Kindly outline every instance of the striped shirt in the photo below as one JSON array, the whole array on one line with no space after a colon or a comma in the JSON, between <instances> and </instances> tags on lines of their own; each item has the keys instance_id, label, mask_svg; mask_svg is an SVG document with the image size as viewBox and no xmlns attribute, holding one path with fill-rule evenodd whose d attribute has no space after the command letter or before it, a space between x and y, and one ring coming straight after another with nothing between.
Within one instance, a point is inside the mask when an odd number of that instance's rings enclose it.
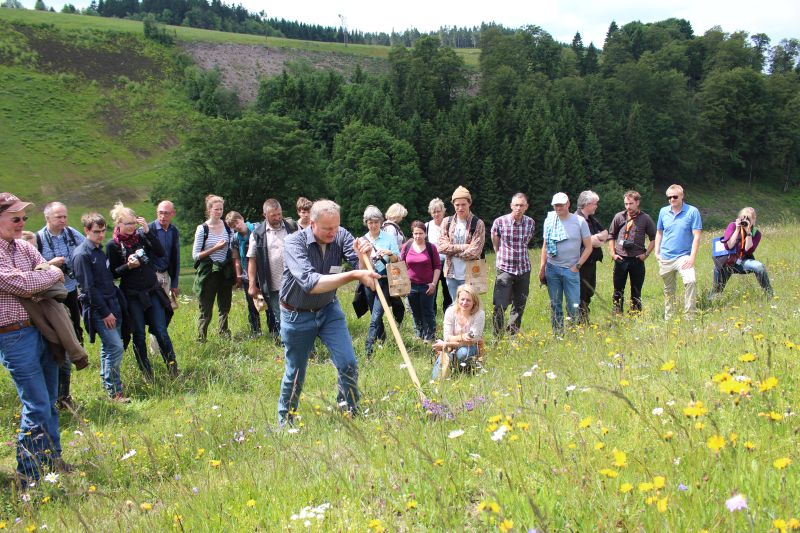
<instances>
[{"instance_id":1,"label":"striped shirt","mask_svg":"<svg viewBox=\"0 0 800 533\"><path fill-rule=\"evenodd\" d=\"M55 235L50 232L47 225L38 232L38 237L41 244L41 255L48 261L56 257L65 257L65 264L73 271L74 269L72 253L86 238L74 228L68 226L63 229L60 235ZM78 284L74 277L65 275L64 284L67 291L72 292L78 288ZM73 242L75 244L70 247Z\"/></svg>"},{"instance_id":2,"label":"striped shirt","mask_svg":"<svg viewBox=\"0 0 800 533\"><path fill-rule=\"evenodd\" d=\"M320 309L334 300L336 296L336 290L318 294L309 294L323 275L331 274L331 268L341 266L344 261L349 262L354 269L358 268L358 256L354 248L354 238L348 231L340 226L333 241L325 246L324 252L316 239L310 226L303 230L290 234L284 241L284 267L279 299L294 307L304 309Z\"/></svg>"},{"instance_id":3,"label":"striped shirt","mask_svg":"<svg viewBox=\"0 0 800 533\"><path fill-rule=\"evenodd\" d=\"M27 320L29 316L20 303L18 298L28 298L50 287L60 280L61 272L55 268L42 271L33 271L36 266L46 262L39 252L28 243L22 240L7 241L0 238L0 328Z\"/></svg>"},{"instance_id":4,"label":"striped shirt","mask_svg":"<svg viewBox=\"0 0 800 533\"><path fill-rule=\"evenodd\" d=\"M200 251L208 250L216 245L220 241L229 242L229 246L213 252L209 257L212 261L223 264L228 256L230 243L233 237L233 232L230 234L225 230L224 225L221 234L217 234L209 229L205 245L203 247L204 232L204 228L202 224L197 226L195 234L192 256L196 262L199 258Z\"/></svg>"},{"instance_id":5,"label":"striped shirt","mask_svg":"<svg viewBox=\"0 0 800 533\"><path fill-rule=\"evenodd\" d=\"M496 268L513 275L519 275L531 271L531 264L528 252L528 246L534 234L535 224L534 219L524 215L519 222L515 221L512 214L507 214L495 219L491 229L491 236L500 238L496 258Z\"/></svg>"}]
</instances>

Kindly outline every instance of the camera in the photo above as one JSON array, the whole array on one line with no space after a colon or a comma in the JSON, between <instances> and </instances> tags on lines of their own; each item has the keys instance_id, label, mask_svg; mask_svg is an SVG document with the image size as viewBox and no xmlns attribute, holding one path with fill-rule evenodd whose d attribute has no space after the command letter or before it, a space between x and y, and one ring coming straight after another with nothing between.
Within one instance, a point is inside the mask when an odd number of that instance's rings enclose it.
<instances>
[{"instance_id":1,"label":"camera","mask_svg":"<svg viewBox=\"0 0 800 533\"><path fill-rule=\"evenodd\" d=\"M64 276L69 278L71 279L75 279L75 274L66 262L64 262L59 268L61 269L64 274Z\"/></svg>"},{"instance_id":2,"label":"camera","mask_svg":"<svg viewBox=\"0 0 800 533\"><path fill-rule=\"evenodd\" d=\"M144 249L140 248L134 252L134 254L140 262L145 264L149 262L149 258L145 252Z\"/></svg>"},{"instance_id":3,"label":"camera","mask_svg":"<svg viewBox=\"0 0 800 533\"><path fill-rule=\"evenodd\" d=\"M743 228L747 228L750 224L750 221L748 217L742 217L740 223L740 224Z\"/></svg>"},{"instance_id":4,"label":"camera","mask_svg":"<svg viewBox=\"0 0 800 533\"><path fill-rule=\"evenodd\" d=\"M622 245L623 250L630 251L634 249L635 245L634 240L630 238L623 240Z\"/></svg>"}]
</instances>

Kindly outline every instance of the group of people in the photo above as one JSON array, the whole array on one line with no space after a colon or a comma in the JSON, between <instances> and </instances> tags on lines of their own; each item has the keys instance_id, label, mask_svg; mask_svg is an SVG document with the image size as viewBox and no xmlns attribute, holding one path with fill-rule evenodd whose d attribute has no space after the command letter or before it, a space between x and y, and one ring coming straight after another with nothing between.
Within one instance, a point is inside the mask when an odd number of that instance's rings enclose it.
<instances>
[{"instance_id":1,"label":"group of people","mask_svg":"<svg viewBox=\"0 0 800 533\"><path fill-rule=\"evenodd\" d=\"M337 288L354 281L362 284L371 316L364 349L368 357L384 339L383 308L377 290L389 297L389 272L397 261L405 262L410 290L407 295L417 337L439 352L431 377L439 378L442 367L470 368L480 350L486 319L479 294L488 290L484 254L487 225L473 212L471 191L460 185L452 195L453 216L447 216L444 202L437 198L427 206L432 220L410 222L411 236L407 241L400 225L408 212L401 204L390 205L385 215L374 205L364 209L365 234L357 238L340 225L340 207L331 200L297 200L297 219L284 218L280 202L271 198L263 202L263 223L254 224L235 211L225 213L223 197L208 195L205 201L207 220L196 228L192 250L195 269L194 291L199 301L197 340L205 342L216 301L220 336L230 336L228 321L234 287L243 289L251 334L261 335L261 311L266 313L268 331L285 353L278 405L279 425L293 424L309 360L317 337L325 344L338 374L337 400L344 413L355 414L358 409L358 363L344 313L336 296ZM100 379L111 401L129 403L119 372L126 345L131 338L137 364L147 381L154 377L148 353L160 352L171 377L180 374L168 327L177 305L181 237L172 222L176 209L168 199L158 203L156 219L150 223L119 202L110 212L114 233L106 243L107 220L95 211L81 216L82 232L67 224L67 206L55 201L44 206L45 226L35 233L23 231L30 204L9 193L0 193L0 360L10 373L23 406L17 448L18 476L22 483L37 479L43 468L65 471L71 467L61 459L57 409L75 407L70 393L70 363L79 364L85 330L91 341L100 337ZM691 317L696 301L695 266L702 228L699 210L683 201L683 188L671 185L656 223L639 208L641 197L635 190L624 193L624 210L615 215L607 231L595 216L600 198L592 190L580 193L574 214L566 193L554 194L544 225L539 280L548 287L553 333L562 335L567 321L587 323L603 246L607 246L614 263L613 310L622 314L625 287L630 277L632 311L640 313L647 258L654 252L664 284L666 319L675 312L676 279L679 273L684 285L684 311ZM517 193L511 199L510 212L493 220L488 233L497 259L491 322L495 336L519 333L528 296L532 266L529 252L535 232L525 193ZM720 294L731 275L753 272L768 295L773 294L765 267L752 255L761 241L754 210L748 207L727 228L716 251L712 297ZM440 288L443 293L443 332L436 340L436 300ZM43 333L63 323L61 341ZM61 365L51 355L60 345L67 357ZM55 298L60 303L55 311L43 305Z\"/></svg>"}]
</instances>

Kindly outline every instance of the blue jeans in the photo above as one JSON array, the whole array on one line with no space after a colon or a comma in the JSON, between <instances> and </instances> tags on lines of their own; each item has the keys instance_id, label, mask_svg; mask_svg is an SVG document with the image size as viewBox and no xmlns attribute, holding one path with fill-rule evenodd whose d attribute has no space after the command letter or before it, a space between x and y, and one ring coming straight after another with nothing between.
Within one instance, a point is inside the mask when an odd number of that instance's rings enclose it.
<instances>
[{"instance_id":1,"label":"blue jeans","mask_svg":"<svg viewBox=\"0 0 800 533\"><path fill-rule=\"evenodd\" d=\"M281 307L281 335L285 348L285 372L282 380L278 408L279 421L291 421L297 408L305 377L309 355L314 346L315 339L319 337L330 352L331 360L338 372L337 403L345 410L355 414L358 408L359 393L357 388L358 374L357 362L345 316L337 299L316 312L294 312Z\"/></svg>"},{"instance_id":2,"label":"blue jeans","mask_svg":"<svg viewBox=\"0 0 800 533\"><path fill-rule=\"evenodd\" d=\"M175 362L175 355L173 345L167 329L166 313L162 302L154 292L149 292L149 306L145 310L142 302L136 296L128 296L128 312L131 323L132 337L134 352L139 369L148 378L152 378L153 372L148 356L146 342L145 325L150 324L149 331L156 339L166 366Z\"/></svg>"},{"instance_id":3,"label":"blue jeans","mask_svg":"<svg viewBox=\"0 0 800 533\"><path fill-rule=\"evenodd\" d=\"M418 284L412 283L410 292L408 298L412 313L416 335L424 340L434 340L436 328L435 315L435 303L436 293L429 295L426 294L429 284Z\"/></svg>"},{"instance_id":4,"label":"blue jeans","mask_svg":"<svg viewBox=\"0 0 800 533\"><path fill-rule=\"evenodd\" d=\"M61 455L61 449L59 427L59 415L55 405L58 387L58 367L40 333L36 328L29 326L16 331L0 334L0 361L9 372L18 393L22 408L16 448L17 472L38 480L42 465L48 464Z\"/></svg>"},{"instance_id":5,"label":"blue jeans","mask_svg":"<svg viewBox=\"0 0 800 533\"><path fill-rule=\"evenodd\" d=\"M259 314L256 308L252 297L248 293L248 282L244 281L242 286L244 293L248 311L248 321L250 328L251 335L261 335L261 323Z\"/></svg>"},{"instance_id":6,"label":"blue jeans","mask_svg":"<svg viewBox=\"0 0 800 533\"><path fill-rule=\"evenodd\" d=\"M576 325L580 314L580 272L574 272L569 268L560 267L547 262L545 272L551 307L551 323L554 333L561 334L564 330L564 316L561 299L566 298L567 312L572 323Z\"/></svg>"},{"instance_id":7,"label":"blue jeans","mask_svg":"<svg viewBox=\"0 0 800 533\"><path fill-rule=\"evenodd\" d=\"M374 345L377 339L382 343L386 338L385 327L383 322L383 318L385 311L376 292L368 288L365 288L368 304L371 311L371 319L365 343L365 348L367 356L372 354ZM388 278L380 278L378 282L386 300L389 298Z\"/></svg>"},{"instance_id":8,"label":"blue jeans","mask_svg":"<svg viewBox=\"0 0 800 533\"><path fill-rule=\"evenodd\" d=\"M762 289L771 297L774 295L765 266L760 262L754 259L745 259L739 264L726 265L721 268L715 268L713 275L713 286L712 293L721 293L724 289L728 281L733 274L744 274L753 273Z\"/></svg>"},{"instance_id":9,"label":"blue jeans","mask_svg":"<svg viewBox=\"0 0 800 533\"><path fill-rule=\"evenodd\" d=\"M456 301L456 296L458 287L464 284L466 280L460 280L453 278L448 277L446 280L448 291L449 294L453 303L457 302Z\"/></svg>"},{"instance_id":10,"label":"blue jeans","mask_svg":"<svg viewBox=\"0 0 800 533\"><path fill-rule=\"evenodd\" d=\"M103 322L102 317L99 317L97 313L93 311L92 315L93 327L99 336L101 341L100 356L100 373L103 386L110 396L117 394L122 392L122 387L120 370L124 349L123 342L121 336L122 326L122 322L121 318L117 318L116 327L113 329L108 329Z\"/></svg>"},{"instance_id":11,"label":"blue jeans","mask_svg":"<svg viewBox=\"0 0 800 533\"><path fill-rule=\"evenodd\" d=\"M449 352L445 354L451 358L450 364L450 368L453 373L467 366L477 354L477 345L461 346L453 352ZM436 358L432 372L432 379L436 379L439 375L442 355Z\"/></svg>"}]
</instances>

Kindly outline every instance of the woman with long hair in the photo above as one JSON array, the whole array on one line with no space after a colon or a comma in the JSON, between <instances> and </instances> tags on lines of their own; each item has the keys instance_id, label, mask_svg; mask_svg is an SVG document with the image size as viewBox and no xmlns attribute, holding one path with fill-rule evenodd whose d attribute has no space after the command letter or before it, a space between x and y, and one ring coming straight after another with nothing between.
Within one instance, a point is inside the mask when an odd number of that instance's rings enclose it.
<instances>
[{"instance_id":1,"label":"woman with long hair","mask_svg":"<svg viewBox=\"0 0 800 533\"><path fill-rule=\"evenodd\" d=\"M445 313L443 330L443 340L434 343L434 349L441 352L434 365L431 379L436 379L439 374L442 356L450 357L451 367L455 370L466 369L472 367L478 352L478 342L482 337L485 324L485 316L478 293L470 284L463 284L458 287L454 303Z\"/></svg>"}]
</instances>

